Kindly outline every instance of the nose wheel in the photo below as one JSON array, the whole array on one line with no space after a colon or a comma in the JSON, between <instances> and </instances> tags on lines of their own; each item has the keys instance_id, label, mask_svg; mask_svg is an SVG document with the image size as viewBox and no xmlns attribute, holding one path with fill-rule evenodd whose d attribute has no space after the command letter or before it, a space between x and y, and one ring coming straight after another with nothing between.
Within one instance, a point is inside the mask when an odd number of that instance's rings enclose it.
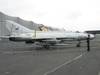
<instances>
[{"instance_id":1,"label":"nose wheel","mask_svg":"<svg viewBox=\"0 0 100 75\"><path fill-rule=\"evenodd\" d=\"M90 49L90 35L88 33L87 44L87 50L89 53Z\"/></svg>"}]
</instances>

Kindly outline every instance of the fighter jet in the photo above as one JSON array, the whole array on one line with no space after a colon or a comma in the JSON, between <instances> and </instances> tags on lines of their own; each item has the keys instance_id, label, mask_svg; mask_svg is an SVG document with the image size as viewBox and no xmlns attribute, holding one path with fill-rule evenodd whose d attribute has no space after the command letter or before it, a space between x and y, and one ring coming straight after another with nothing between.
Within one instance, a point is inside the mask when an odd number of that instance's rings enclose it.
<instances>
[{"instance_id":1,"label":"fighter jet","mask_svg":"<svg viewBox=\"0 0 100 75\"><path fill-rule=\"evenodd\" d=\"M45 48L49 48L50 45L54 45L58 43L61 43L65 41L72 40L70 41L75 40L80 41L81 40L85 40L89 37L87 36L90 35L90 39L93 39L94 37L94 35L92 34L90 34L82 32L74 32L60 31L40 31L32 30L17 23L13 21L7 20L6 21L6 27L9 31L10 35L9 33L9 36L1 36L1 38L7 38L11 41L18 42L25 42L27 44L32 44L36 42L37 42ZM80 46L80 42L76 45L79 46Z\"/></svg>"}]
</instances>

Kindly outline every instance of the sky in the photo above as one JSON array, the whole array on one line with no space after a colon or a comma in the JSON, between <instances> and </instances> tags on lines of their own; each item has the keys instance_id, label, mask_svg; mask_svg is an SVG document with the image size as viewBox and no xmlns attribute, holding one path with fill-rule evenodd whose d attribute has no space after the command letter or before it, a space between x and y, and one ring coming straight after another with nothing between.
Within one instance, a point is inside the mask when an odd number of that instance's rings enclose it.
<instances>
[{"instance_id":1,"label":"sky","mask_svg":"<svg viewBox=\"0 0 100 75\"><path fill-rule=\"evenodd\" d=\"M72 31L76 31L79 30L77 31L92 30L100 30L100 0L0 0L0 11L8 15L12 16L19 17L25 20L34 21L35 23L42 24L56 28L64 29Z\"/></svg>"}]
</instances>

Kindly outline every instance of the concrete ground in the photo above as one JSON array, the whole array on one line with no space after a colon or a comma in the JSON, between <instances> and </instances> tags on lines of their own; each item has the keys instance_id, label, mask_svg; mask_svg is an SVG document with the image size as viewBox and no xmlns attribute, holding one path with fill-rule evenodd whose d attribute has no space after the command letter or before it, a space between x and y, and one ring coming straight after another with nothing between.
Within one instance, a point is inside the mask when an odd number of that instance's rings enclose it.
<instances>
[{"instance_id":1,"label":"concrete ground","mask_svg":"<svg viewBox=\"0 0 100 75\"><path fill-rule=\"evenodd\" d=\"M99 56L99 44L100 42L97 40L95 40L91 42L91 52L87 52L86 47L86 45L82 45L82 47L78 48L75 47L75 44L70 45L60 46L51 47L49 50L41 48L42 47L38 47L35 45L27 45L23 43L18 43L5 41L1 41L0 44L0 75L67 75L73 75L71 74L78 75L83 75L83 74L87 75L83 72L89 73L95 69L90 70L86 70L89 69L88 65L91 67L89 68L94 68L97 70L93 72L96 75L98 70L98 74L99 72L99 60L98 62ZM82 72L80 71L84 66L88 66L86 67L84 68ZM91 61L88 60L90 59ZM91 60L94 59L93 61ZM91 66L94 65L93 67ZM77 73L80 72L82 73ZM86 74L89 75L91 74ZM81 68L80 66L81 64Z\"/></svg>"},{"instance_id":2,"label":"concrete ground","mask_svg":"<svg viewBox=\"0 0 100 75\"><path fill-rule=\"evenodd\" d=\"M100 38L98 35L97 38L95 40L91 41L91 51L90 52L86 52L82 57L74 61L69 63L70 64L65 64L63 65L59 68L55 70L53 70L47 73L46 75L100 75Z\"/></svg>"}]
</instances>

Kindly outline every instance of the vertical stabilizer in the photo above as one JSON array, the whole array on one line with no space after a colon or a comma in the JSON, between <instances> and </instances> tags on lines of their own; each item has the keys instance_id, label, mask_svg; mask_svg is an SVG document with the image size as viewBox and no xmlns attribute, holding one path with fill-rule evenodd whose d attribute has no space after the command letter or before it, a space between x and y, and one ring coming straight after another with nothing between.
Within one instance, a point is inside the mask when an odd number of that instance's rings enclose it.
<instances>
[{"instance_id":1,"label":"vertical stabilizer","mask_svg":"<svg viewBox=\"0 0 100 75\"><path fill-rule=\"evenodd\" d=\"M13 21L7 20L6 21L6 27L9 31L11 34L16 33L27 33L33 31L29 29Z\"/></svg>"}]
</instances>

